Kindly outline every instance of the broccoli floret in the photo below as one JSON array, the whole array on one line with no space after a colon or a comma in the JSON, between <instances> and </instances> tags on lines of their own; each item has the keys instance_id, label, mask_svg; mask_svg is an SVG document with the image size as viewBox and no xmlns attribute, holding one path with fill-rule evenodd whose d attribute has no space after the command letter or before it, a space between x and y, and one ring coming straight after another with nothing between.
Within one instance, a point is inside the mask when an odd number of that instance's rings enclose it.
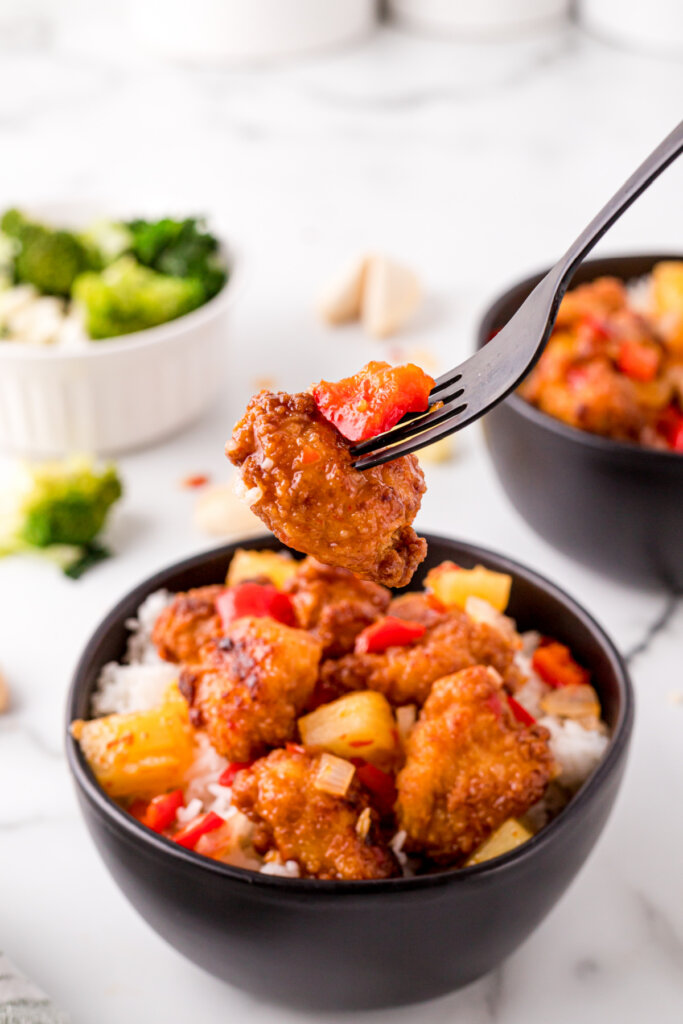
<instances>
[{"instance_id":1,"label":"broccoli floret","mask_svg":"<svg viewBox=\"0 0 683 1024\"><path fill-rule=\"evenodd\" d=\"M141 330L172 320L198 307L205 301L203 289L199 281L163 275L138 264L132 256L123 256L100 273L89 272L79 276L75 282L72 293L74 299L84 307L88 333L92 339L108 338Z\"/></svg>"},{"instance_id":2,"label":"broccoli floret","mask_svg":"<svg viewBox=\"0 0 683 1024\"><path fill-rule=\"evenodd\" d=\"M15 240L17 248L14 258L14 272L16 281L32 284L42 293L68 297L74 279L90 266L88 251L76 235L65 230L55 230L28 219L18 210L9 210L3 215L0 226L4 234Z\"/></svg>"},{"instance_id":3,"label":"broccoli floret","mask_svg":"<svg viewBox=\"0 0 683 1024\"><path fill-rule=\"evenodd\" d=\"M110 509L122 494L121 482L114 465L98 471L88 459L72 459L64 461L26 467L21 484L6 503L3 520L0 524L0 557L11 554L31 553L38 554L59 566L68 577L77 578L87 569L107 556L109 552L96 539L105 524Z\"/></svg>"},{"instance_id":4,"label":"broccoli floret","mask_svg":"<svg viewBox=\"0 0 683 1024\"><path fill-rule=\"evenodd\" d=\"M206 230L202 219L190 218L181 221L167 218L154 222L137 219L126 224L132 235L131 250L139 262L161 273L176 277L193 278L201 282L206 301L215 295L227 281L227 272L219 252L218 239Z\"/></svg>"},{"instance_id":5,"label":"broccoli floret","mask_svg":"<svg viewBox=\"0 0 683 1024\"><path fill-rule=\"evenodd\" d=\"M98 472L88 460L71 460L65 463L49 463L32 467L30 471L31 485L21 504L22 524L19 534L24 541L37 547L59 544L83 546L91 543L103 528L109 509L122 495L122 486L115 467L109 466Z\"/></svg>"}]
</instances>

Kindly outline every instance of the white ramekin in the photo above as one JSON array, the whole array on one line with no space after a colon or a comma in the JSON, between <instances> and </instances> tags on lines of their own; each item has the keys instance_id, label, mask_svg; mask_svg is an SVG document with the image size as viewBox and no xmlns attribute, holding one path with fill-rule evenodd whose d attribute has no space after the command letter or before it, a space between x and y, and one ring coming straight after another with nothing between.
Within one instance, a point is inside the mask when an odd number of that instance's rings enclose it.
<instances>
[{"instance_id":1,"label":"white ramekin","mask_svg":"<svg viewBox=\"0 0 683 1024\"><path fill-rule=\"evenodd\" d=\"M157 327L107 340L95 341L81 349L36 348L22 343L0 343L0 449L22 456L53 457L76 452L94 453L117 453L151 444L183 428L201 415L216 398L225 366L229 309L234 301L240 268L231 251L225 253L230 271L229 281L215 297L197 310Z\"/></svg>"},{"instance_id":2,"label":"white ramekin","mask_svg":"<svg viewBox=\"0 0 683 1024\"><path fill-rule=\"evenodd\" d=\"M246 61L269 59L310 52L347 42L370 32L377 21L377 0L192 0L147 0L130 5L128 13L130 35L145 48L162 56L185 60Z\"/></svg>"},{"instance_id":3,"label":"white ramekin","mask_svg":"<svg viewBox=\"0 0 683 1024\"><path fill-rule=\"evenodd\" d=\"M642 52L662 53L677 56L683 55L683 0L649 0L645 3L641 0L579 0L578 9L579 20L588 28L607 39Z\"/></svg>"},{"instance_id":4,"label":"white ramekin","mask_svg":"<svg viewBox=\"0 0 683 1024\"><path fill-rule=\"evenodd\" d=\"M389 11L404 27L433 32L451 32L455 34L498 34L537 28L567 15L570 8L570 0L388 0Z\"/></svg>"}]
</instances>

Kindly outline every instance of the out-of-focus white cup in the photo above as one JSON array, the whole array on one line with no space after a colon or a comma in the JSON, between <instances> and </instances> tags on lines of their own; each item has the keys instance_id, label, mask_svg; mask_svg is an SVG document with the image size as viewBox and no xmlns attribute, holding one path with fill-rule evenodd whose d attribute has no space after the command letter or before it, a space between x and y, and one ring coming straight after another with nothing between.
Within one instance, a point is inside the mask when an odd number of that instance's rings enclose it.
<instances>
[{"instance_id":1,"label":"out-of-focus white cup","mask_svg":"<svg viewBox=\"0 0 683 1024\"><path fill-rule=\"evenodd\" d=\"M346 42L369 32L377 21L377 0L136 0L129 7L128 17L132 35L146 48L162 56L184 60L245 61L272 58L307 52Z\"/></svg>"},{"instance_id":2,"label":"out-of-focus white cup","mask_svg":"<svg viewBox=\"0 0 683 1024\"><path fill-rule=\"evenodd\" d=\"M615 42L640 50L683 55L683 0L614 0L579 0L578 12L580 21L589 29Z\"/></svg>"},{"instance_id":3,"label":"out-of-focus white cup","mask_svg":"<svg viewBox=\"0 0 683 1024\"><path fill-rule=\"evenodd\" d=\"M498 35L540 27L558 20L569 14L570 0L389 0L389 11L400 23L410 28L432 31L442 31L465 35Z\"/></svg>"}]
</instances>

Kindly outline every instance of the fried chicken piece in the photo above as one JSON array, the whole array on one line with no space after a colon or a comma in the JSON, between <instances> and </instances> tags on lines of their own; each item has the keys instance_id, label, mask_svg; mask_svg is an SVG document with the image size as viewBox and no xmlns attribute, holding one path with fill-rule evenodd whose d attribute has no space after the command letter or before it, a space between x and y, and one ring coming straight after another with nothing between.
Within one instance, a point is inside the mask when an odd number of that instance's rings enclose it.
<instances>
[{"instance_id":1,"label":"fried chicken piece","mask_svg":"<svg viewBox=\"0 0 683 1024\"><path fill-rule=\"evenodd\" d=\"M392 599L387 611L387 615L428 626L432 626L437 622L443 620L445 609L441 603L434 595L423 591L402 594Z\"/></svg>"},{"instance_id":2,"label":"fried chicken piece","mask_svg":"<svg viewBox=\"0 0 683 1024\"><path fill-rule=\"evenodd\" d=\"M556 320L556 327L561 329L574 326L588 315L600 318L607 317L625 307L628 301L628 293L623 281L614 277L603 277L574 288L563 297Z\"/></svg>"},{"instance_id":3,"label":"fried chicken piece","mask_svg":"<svg viewBox=\"0 0 683 1024\"><path fill-rule=\"evenodd\" d=\"M397 778L398 799L396 807L399 827L407 832L406 849L423 853L443 865L457 863L468 855L508 818L524 814L542 795L555 770L548 744L549 732L540 725L524 726L515 720L509 709L499 675L491 670L478 665L436 681L407 742L406 763Z\"/></svg>"},{"instance_id":4,"label":"fried chicken piece","mask_svg":"<svg viewBox=\"0 0 683 1024\"><path fill-rule=\"evenodd\" d=\"M176 594L172 602L160 614L154 626L152 639L161 658L167 661L176 662L194 663L200 660L202 648L211 640L221 636L223 631L220 617L215 606L215 599L226 589L220 585L209 585Z\"/></svg>"},{"instance_id":5,"label":"fried chicken piece","mask_svg":"<svg viewBox=\"0 0 683 1024\"><path fill-rule=\"evenodd\" d=\"M262 754L270 747L285 743L294 737L297 718L304 708L315 686L321 653L321 643L304 630L291 628L267 617L259 618L241 618L230 624L223 638L211 642L203 648L203 664L184 668L178 684L189 705L191 721L195 727L205 727L213 747L230 761L245 762Z\"/></svg>"},{"instance_id":6,"label":"fried chicken piece","mask_svg":"<svg viewBox=\"0 0 683 1024\"><path fill-rule=\"evenodd\" d=\"M352 650L356 636L385 612L392 596L387 589L377 584L360 579L347 569L325 565L310 557L299 564L297 571L285 588L291 597L299 626L312 632L323 644L323 657L338 657Z\"/></svg>"},{"instance_id":7,"label":"fried chicken piece","mask_svg":"<svg viewBox=\"0 0 683 1024\"><path fill-rule=\"evenodd\" d=\"M326 564L348 568L365 579L390 586L405 586L426 554L426 543L410 526L418 511L425 488L423 475L416 458L412 454L362 472L353 469L349 442L319 413L312 395L262 392L253 397L227 445L226 454L239 470L252 509L286 545L315 556Z\"/></svg>"},{"instance_id":8,"label":"fried chicken piece","mask_svg":"<svg viewBox=\"0 0 683 1024\"><path fill-rule=\"evenodd\" d=\"M434 682L444 676L478 664L490 665L498 671L513 691L524 681L514 662L516 646L510 639L488 624L476 622L459 609L435 613L422 638L409 645L391 647L382 653L349 654L336 661L328 660L322 664L320 681L331 693L366 688L380 691L396 706L411 703L422 704L427 698Z\"/></svg>"},{"instance_id":9,"label":"fried chicken piece","mask_svg":"<svg viewBox=\"0 0 683 1024\"><path fill-rule=\"evenodd\" d=\"M380 829L378 815L370 803L369 796L355 777L345 797L333 796L316 788L320 757L295 750L278 749L236 775L232 792L233 805L257 824L253 842L261 854L275 848L283 861L296 860L303 876L325 879L372 879L394 877L400 873L396 861Z\"/></svg>"}]
</instances>

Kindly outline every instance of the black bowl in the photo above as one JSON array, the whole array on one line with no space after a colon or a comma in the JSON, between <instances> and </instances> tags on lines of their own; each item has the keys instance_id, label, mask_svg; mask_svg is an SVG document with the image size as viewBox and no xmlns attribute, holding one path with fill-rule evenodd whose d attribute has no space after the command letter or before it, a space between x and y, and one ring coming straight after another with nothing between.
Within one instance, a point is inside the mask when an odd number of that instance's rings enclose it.
<instances>
[{"instance_id":1,"label":"black bowl","mask_svg":"<svg viewBox=\"0 0 683 1024\"><path fill-rule=\"evenodd\" d=\"M569 426L528 404L515 393L484 417L484 432L496 472L511 502L532 528L560 550L596 570L624 582L645 587L679 590L683 587L683 535L680 510L683 506L683 455L611 440ZM604 258L587 261L575 272L573 286L608 274L628 281L649 273L656 262L681 256L644 255ZM496 330L504 326L544 274L537 274L510 288L491 305L483 317L478 334L478 347L482 347Z\"/></svg>"},{"instance_id":2,"label":"black bowl","mask_svg":"<svg viewBox=\"0 0 683 1024\"><path fill-rule=\"evenodd\" d=\"M467 567L479 563L514 575L510 610L522 629L536 628L569 644L579 660L590 668L613 736L603 761L569 806L549 826L521 848L488 864L409 879L349 882L285 879L238 869L202 857L148 831L109 799L96 783L76 743L67 735L68 759L87 826L108 868L128 899L157 932L190 959L217 976L266 999L310 1009L343 1009L387 1006L427 999L460 987L494 968L533 931L573 879L602 831L620 785L632 728L633 694L624 663L597 623L565 593L528 569L484 549L437 537L427 537L430 552L417 577L446 558ZM222 581L236 544L207 552L164 570L137 587L112 610L94 634L78 665L68 702L68 721L89 716L90 697L103 663L122 656L126 635L125 622L149 593L161 587L177 590ZM282 548L274 538L262 538L239 545L250 548Z\"/></svg>"}]
</instances>

